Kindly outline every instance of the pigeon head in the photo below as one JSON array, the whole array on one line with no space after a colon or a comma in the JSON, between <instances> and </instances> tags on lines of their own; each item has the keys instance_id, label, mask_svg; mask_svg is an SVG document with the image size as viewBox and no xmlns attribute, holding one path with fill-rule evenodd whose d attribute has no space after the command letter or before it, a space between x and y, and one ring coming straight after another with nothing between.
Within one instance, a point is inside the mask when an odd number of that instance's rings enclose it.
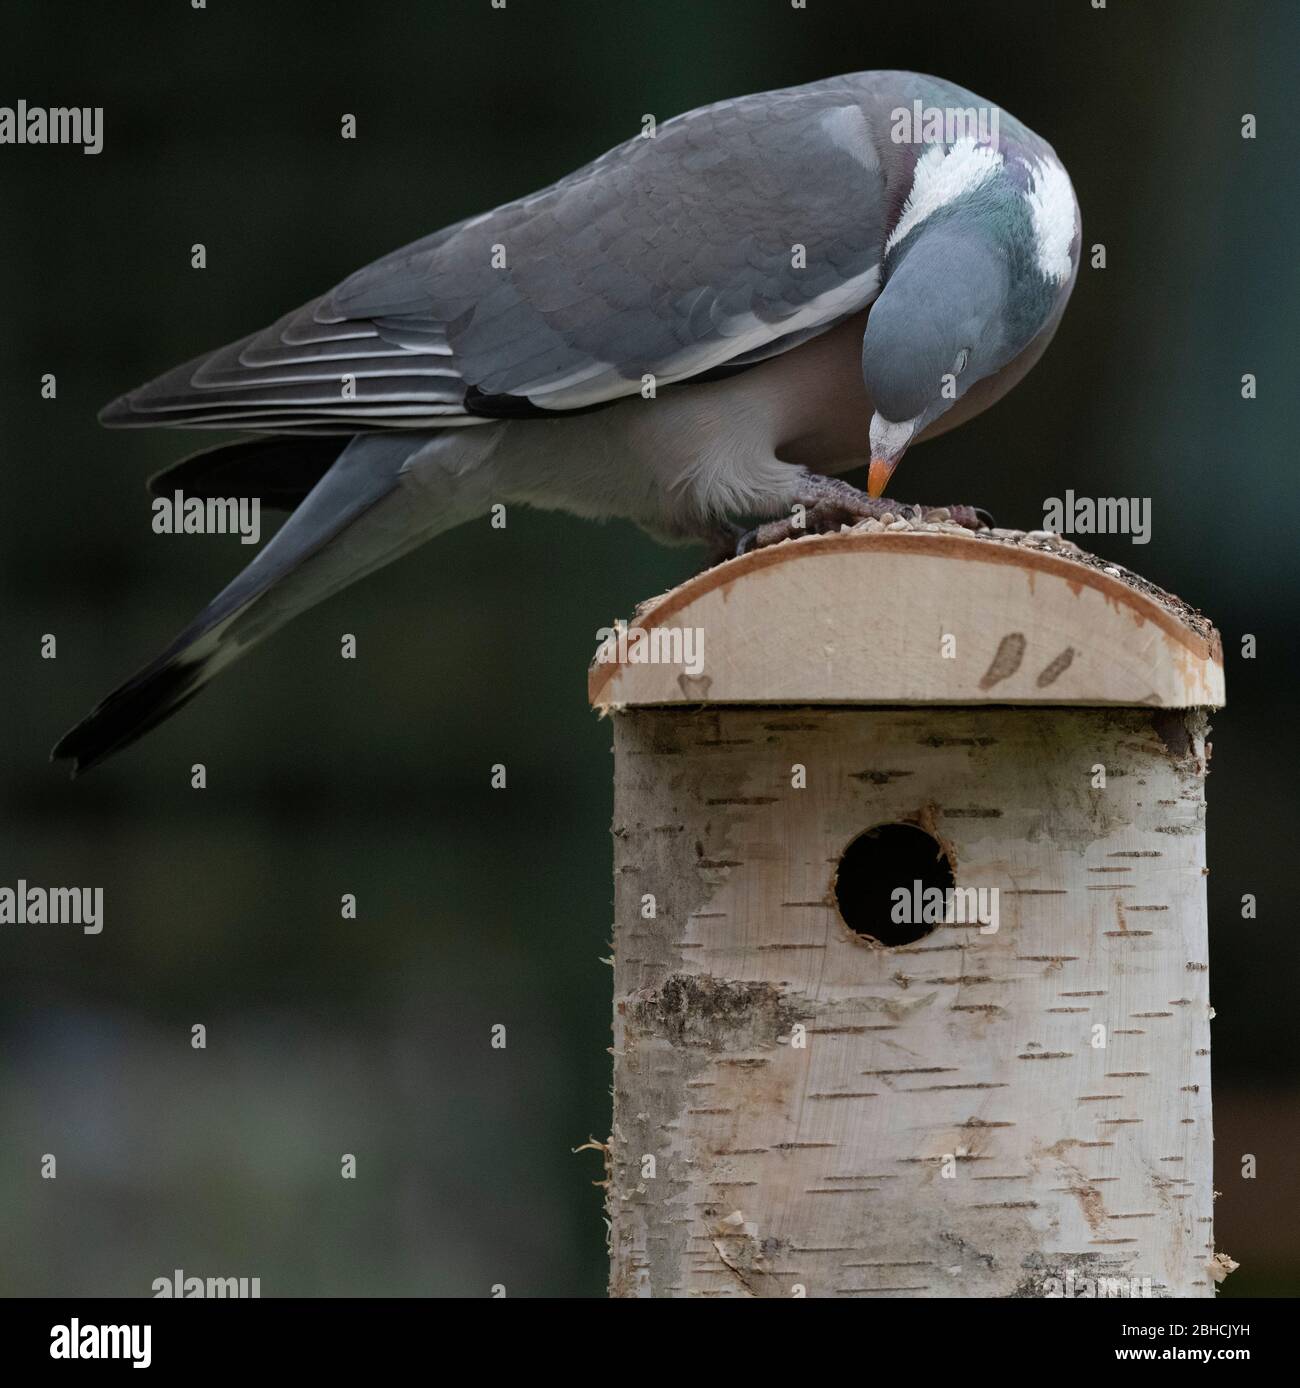
<instances>
[{"instance_id":1,"label":"pigeon head","mask_svg":"<svg viewBox=\"0 0 1300 1388\"><path fill-rule=\"evenodd\" d=\"M1002 372L1058 315L1073 285L1074 225L1069 228L1063 260L1046 264L1042 232L1023 189L986 188L966 205L930 217L888 249L885 286L871 309L863 341L862 374L874 408L870 430L871 460L867 490L874 497L880 496L907 447L979 383Z\"/></svg>"}]
</instances>

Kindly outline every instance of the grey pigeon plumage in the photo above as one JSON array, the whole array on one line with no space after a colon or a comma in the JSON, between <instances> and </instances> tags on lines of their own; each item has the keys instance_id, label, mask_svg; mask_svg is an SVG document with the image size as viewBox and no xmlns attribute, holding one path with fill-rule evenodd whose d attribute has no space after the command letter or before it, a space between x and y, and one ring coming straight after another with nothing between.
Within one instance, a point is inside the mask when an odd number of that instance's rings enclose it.
<instances>
[{"instance_id":1,"label":"grey pigeon plumage","mask_svg":"<svg viewBox=\"0 0 1300 1388\"><path fill-rule=\"evenodd\" d=\"M631 519L661 538L725 543L739 517L766 520L759 542L799 532L778 519L806 506L811 529L896 506L878 496L907 447L985 409L1026 373L1051 338L1077 275L1081 223L1068 176L1049 145L1000 109L942 80L903 72L868 72L722 102L678 117L624 143L544 191L464 221L382 258L263 331L190 362L113 402L101 415L106 425L250 430L254 438L189 458L154 481L160 493L182 484L189 495L247 495L298 508L260 554L157 660L108 698L53 749L83 770L166 717L251 644L332 592L435 535L505 502ZM870 463L869 497L833 475Z\"/></svg>"}]
</instances>

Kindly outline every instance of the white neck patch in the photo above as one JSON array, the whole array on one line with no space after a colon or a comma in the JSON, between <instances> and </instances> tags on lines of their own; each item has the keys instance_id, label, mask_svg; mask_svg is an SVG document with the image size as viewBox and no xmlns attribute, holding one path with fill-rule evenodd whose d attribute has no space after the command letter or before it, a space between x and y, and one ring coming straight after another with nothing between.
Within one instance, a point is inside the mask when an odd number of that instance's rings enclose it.
<instances>
[{"instance_id":1,"label":"white neck patch","mask_svg":"<svg viewBox=\"0 0 1300 1388\"><path fill-rule=\"evenodd\" d=\"M936 211L982 184L1002 167L1003 159L998 151L987 145L977 145L973 137L965 136L948 146L933 145L928 147L915 166L913 182L898 222L888 239L885 248L886 255L917 226Z\"/></svg>"},{"instance_id":2,"label":"white neck patch","mask_svg":"<svg viewBox=\"0 0 1300 1388\"><path fill-rule=\"evenodd\" d=\"M1069 178L1061 163L1049 158L1027 166L1030 171L1029 186L1024 195L1030 209L1036 244L1037 263L1041 272L1049 281L1060 282L1066 279L1072 271L1071 248L1077 227L1076 202Z\"/></svg>"}]
</instances>

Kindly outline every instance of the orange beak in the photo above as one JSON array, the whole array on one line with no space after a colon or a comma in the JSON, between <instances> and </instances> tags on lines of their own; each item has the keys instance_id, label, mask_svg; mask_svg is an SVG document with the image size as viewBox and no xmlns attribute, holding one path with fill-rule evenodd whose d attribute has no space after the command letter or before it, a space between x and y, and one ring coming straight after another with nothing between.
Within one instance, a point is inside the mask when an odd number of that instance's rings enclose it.
<instances>
[{"instance_id":1,"label":"orange beak","mask_svg":"<svg viewBox=\"0 0 1300 1388\"><path fill-rule=\"evenodd\" d=\"M874 499L883 495L891 476L897 465L898 459L888 460L881 458L872 458L869 466L867 491L869 496Z\"/></svg>"}]
</instances>

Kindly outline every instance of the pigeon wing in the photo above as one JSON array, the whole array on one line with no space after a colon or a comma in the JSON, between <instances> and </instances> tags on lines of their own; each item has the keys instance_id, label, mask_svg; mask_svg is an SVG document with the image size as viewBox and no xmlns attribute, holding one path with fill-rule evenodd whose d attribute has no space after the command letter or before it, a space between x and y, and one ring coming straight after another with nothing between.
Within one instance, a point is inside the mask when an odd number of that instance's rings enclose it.
<instances>
[{"instance_id":1,"label":"pigeon wing","mask_svg":"<svg viewBox=\"0 0 1300 1388\"><path fill-rule=\"evenodd\" d=\"M488 417L591 408L640 391L648 375L660 386L751 363L789 348L866 305L877 292L886 210L884 181L862 109L847 90L826 83L719 103L666 122L652 135L637 136L542 192L451 227L384 257L263 331L178 368L111 404L102 417L109 424L202 426L311 432L478 423Z\"/></svg>"}]
</instances>

